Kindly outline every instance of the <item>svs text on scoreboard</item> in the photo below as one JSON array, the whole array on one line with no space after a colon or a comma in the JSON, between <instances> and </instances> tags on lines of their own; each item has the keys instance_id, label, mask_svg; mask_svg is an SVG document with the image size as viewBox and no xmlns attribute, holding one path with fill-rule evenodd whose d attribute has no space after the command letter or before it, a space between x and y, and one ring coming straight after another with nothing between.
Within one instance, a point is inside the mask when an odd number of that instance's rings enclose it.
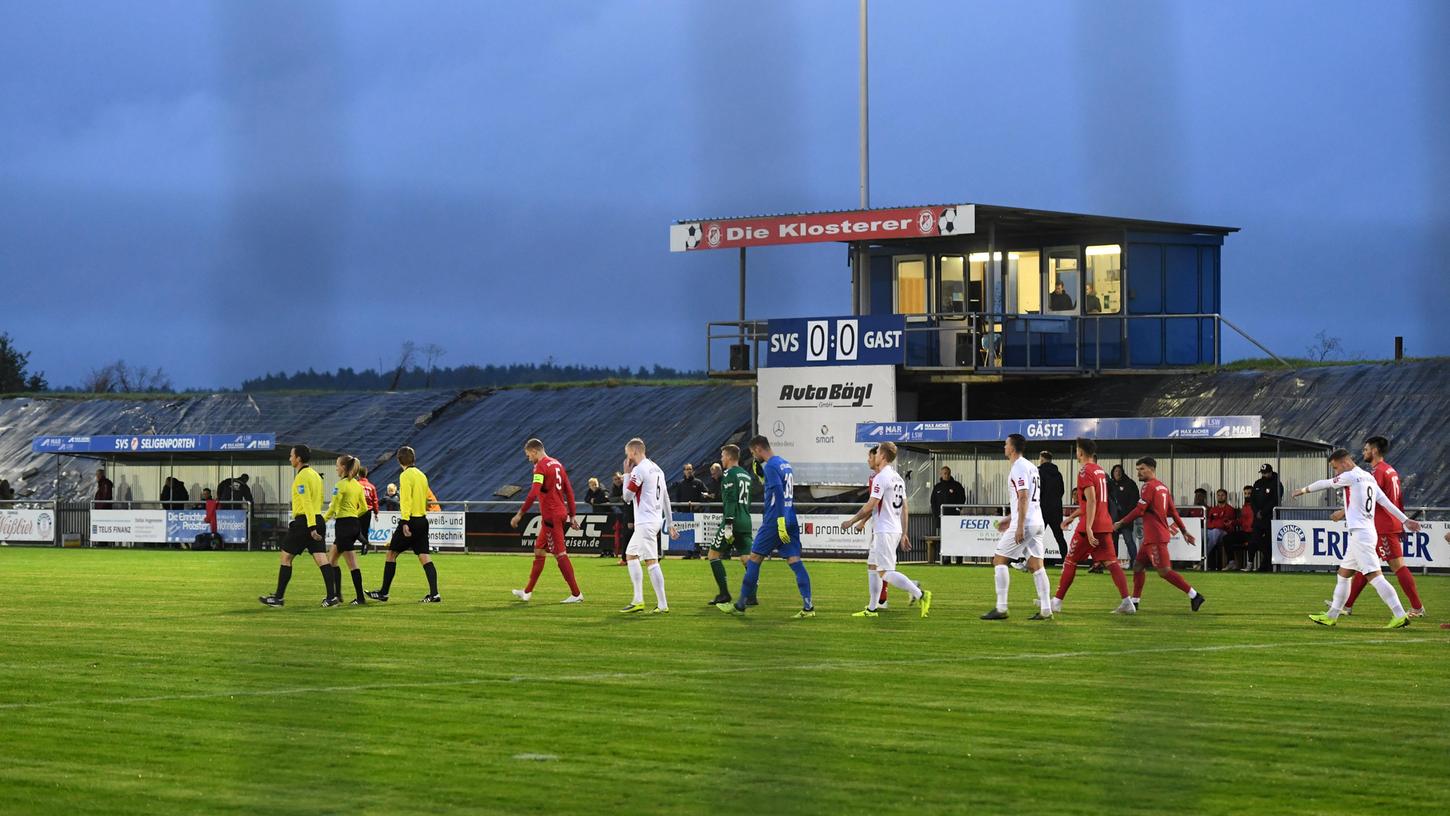
<instances>
[{"instance_id":1,"label":"svs text on scoreboard","mask_svg":"<svg viewBox=\"0 0 1450 816\"><path fill-rule=\"evenodd\" d=\"M789 367L843 365L896 365L904 362L905 318L900 315L859 315L843 317L782 319L770 320L768 326L769 343L766 367Z\"/></svg>"}]
</instances>

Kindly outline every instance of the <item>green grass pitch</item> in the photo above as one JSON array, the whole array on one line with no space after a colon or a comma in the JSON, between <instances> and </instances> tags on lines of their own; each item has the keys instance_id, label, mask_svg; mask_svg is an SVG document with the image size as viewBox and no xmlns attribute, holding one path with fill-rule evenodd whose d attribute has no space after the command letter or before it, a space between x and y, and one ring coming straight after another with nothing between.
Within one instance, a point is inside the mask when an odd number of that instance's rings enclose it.
<instances>
[{"instance_id":1,"label":"green grass pitch","mask_svg":"<svg viewBox=\"0 0 1450 816\"><path fill-rule=\"evenodd\" d=\"M1011 620L979 622L994 596L990 569L904 566L936 595L930 619L920 619L900 592L879 620L851 619L865 598L863 565L810 562L820 617L795 622L798 598L791 572L780 561L764 564L760 605L739 621L702 605L714 588L704 561L667 561L670 616L621 616L629 577L609 560L575 556L587 603L560 607L565 588L552 563L528 606L508 595L526 579L529 561L515 556L440 556L442 606L418 605L426 586L415 558L404 556L391 604L321 609L317 570L299 560L285 610L265 609L254 598L273 588L276 554L0 549L0 813L220 814L593 813L671 814L910 813L1450 813L1450 632L1437 626L1450 612L1450 577L1418 578L1430 616L1403 630L1381 630L1389 615L1367 590L1354 617L1329 630L1307 622L1334 587L1330 575L1185 574L1208 596L1206 608L1194 615L1181 594L1152 576L1138 617L1108 615L1117 598L1108 576L1080 574L1058 621L1031 624L1032 582L1013 572ZM377 586L383 558L362 558L367 587Z\"/></svg>"}]
</instances>

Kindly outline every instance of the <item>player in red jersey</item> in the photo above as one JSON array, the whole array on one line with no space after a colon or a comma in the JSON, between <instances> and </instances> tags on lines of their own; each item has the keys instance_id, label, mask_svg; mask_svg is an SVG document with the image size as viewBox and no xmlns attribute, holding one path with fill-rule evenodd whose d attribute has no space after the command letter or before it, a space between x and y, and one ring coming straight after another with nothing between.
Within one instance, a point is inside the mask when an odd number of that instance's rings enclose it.
<instances>
[{"instance_id":1,"label":"player in red jersey","mask_svg":"<svg viewBox=\"0 0 1450 816\"><path fill-rule=\"evenodd\" d=\"M1411 618L1423 617L1425 613L1411 569L1404 564L1402 538L1403 525L1380 506L1376 506L1374 516L1377 555L1383 561L1387 562L1397 578L1410 603L1407 615ZM1363 442L1362 456L1382 494L1403 511L1403 499L1399 476L1396 471L1384 458L1391 445L1384 436L1373 436ZM1362 574L1357 573L1352 580L1350 593L1343 614L1351 614L1352 606L1367 582ZM1337 521L1343 519L1345 513L1341 510L1335 512L1331 518Z\"/></svg>"},{"instance_id":2,"label":"player in red jersey","mask_svg":"<svg viewBox=\"0 0 1450 816\"><path fill-rule=\"evenodd\" d=\"M1172 567L1169 551L1169 542L1174 532L1169 523L1172 518L1187 543L1194 544L1194 537L1187 530L1166 485L1156 479L1156 460L1150 457L1137 459L1136 472L1138 480L1145 483L1136 507L1116 523L1115 530L1132 523L1139 517L1144 518L1144 539L1134 562L1134 577L1132 601L1135 608L1139 604L1146 579L1146 568L1151 565L1162 578L1189 596L1192 610L1197 612L1206 599L1186 582Z\"/></svg>"},{"instance_id":3,"label":"player in red jersey","mask_svg":"<svg viewBox=\"0 0 1450 816\"><path fill-rule=\"evenodd\" d=\"M1079 438L1076 442L1076 457L1082 466L1079 472L1075 491L1079 505L1064 521L1064 525L1078 517L1082 518L1075 531L1065 560L1059 585L1052 603L1052 612L1061 612L1062 602L1075 577L1078 563L1088 559L1107 568L1121 596L1120 605L1113 611L1118 614L1133 614L1135 610L1130 598L1125 574L1118 562L1113 536L1114 524L1109 512L1107 492L1107 474L1096 462L1097 445L1093 439Z\"/></svg>"},{"instance_id":4,"label":"player in red jersey","mask_svg":"<svg viewBox=\"0 0 1450 816\"><path fill-rule=\"evenodd\" d=\"M575 498L566 470L560 461L547 455L542 442L536 438L530 438L524 445L525 455L534 466L532 487L522 506L511 520L511 525L517 529L523 517L537 498L540 508L540 528L534 551L534 559L527 588L511 590L514 596L523 601L529 600L543 570L548 554L553 554L572 595L561 602L566 604L579 603L583 601L566 548L565 523L571 529L578 529L575 510Z\"/></svg>"}]
</instances>

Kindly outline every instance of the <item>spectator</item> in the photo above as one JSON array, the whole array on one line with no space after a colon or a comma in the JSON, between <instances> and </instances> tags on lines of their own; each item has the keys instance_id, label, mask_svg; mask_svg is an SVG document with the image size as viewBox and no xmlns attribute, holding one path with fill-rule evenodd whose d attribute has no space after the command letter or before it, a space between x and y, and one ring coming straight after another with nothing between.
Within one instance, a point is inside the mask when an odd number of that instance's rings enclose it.
<instances>
[{"instance_id":1,"label":"spectator","mask_svg":"<svg viewBox=\"0 0 1450 816\"><path fill-rule=\"evenodd\" d=\"M249 475L244 473L237 477L224 480L218 485L216 494L218 501L226 503L235 503L246 502L250 504L255 503L249 484Z\"/></svg>"},{"instance_id":2,"label":"spectator","mask_svg":"<svg viewBox=\"0 0 1450 816\"><path fill-rule=\"evenodd\" d=\"M1063 477L1058 468L1052 461L1052 455L1046 451L1040 451L1038 461L1039 475L1041 492L1040 503L1044 523L1052 532L1062 557L1067 554L1067 546L1062 529L1064 484Z\"/></svg>"},{"instance_id":3,"label":"spectator","mask_svg":"<svg viewBox=\"0 0 1450 816\"><path fill-rule=\"evenodd\" d=\"M621 553L622 542L630 536L634 528L634 510L632 504L623 497L623 473L616 472L613 476L611 491L611 505L615 508L614 521L613 556L620 558L619 565L626 565L627 561Z\"/></svg>"},{"instance_id":4,"label":"spectator","mask_svg":"<svg viewBox=\"0 0 1450 816\"><path fill-rule=\"evenodd\" d=\"M1196 488L1194 495L1192 505L1207 508L1210 504L1208 498L1208 491L1204 488Z\"/></svg>"},{"instance_id":5,"label":"spectator","mask_svg":"<svg viewBox=\"0 0 1450 816\"><path fill-rule=\"evenodd\" d=\"M160 496L160 501L164 508L170 509L183 507L185 502L189 501L189 493L183 483L178 479L168 476L164 483Z\"/></svg>"},{"instance_id":6,"label":"spectator","mask_svg":"<svg viewBox=\"0 0 1450 816\"><path fill-rule=\"evenodd\" d=\"M672 501L677 503L692 504L705 501L708 493L708 489L703 481L695 477L693 465L686 463L683 468L683 478L670 487L670 493ZM696 509L692 507L687 509L691 510Z\"/></svg>"},{"instance_id":7,"label":"spectator","mask_svg":"<svg viewBox=\"0 0 1450 816\"><path fill-rule=\"evenodd\" d=\"M606 521L601 530L599 557L610 557L612 553L612 541L616 524L616 516L611 500L609 491L602 485L597 477L589 477L587 484L587 490L585 494L585 500L590 506L592 513L605 514Z\"/></svg>"},{"instance_id":8,"label":"spectator","mask_svg":"<svg viewBox=\"0 0 1450 816\"><path fill-rule=\"evenodd\" d=\"M1216 547L1235 531L1238 521L1239 511L1228 503L1228 492L1223 489L1217 489L1215 504L1208 508L1206 515L1206 541L1204 554L1205 566L1213 566L1213 554Z\"/></svg>"},{"instance_id":9,"label":"spectator","mask_svg":"<svg viewBox=\"0 0 1450 816\"><path fill-rule=\"evenodd\" d=\"M371 529L374 521L378 519L380 512L380 503L377 489L367 478L367 468L359 466L357 473L357 481L363 489L367 512L363 515L361 546L361 555L367 555L369 551Z\"/></svg>"},{"instance_id":10,"label":"spectator","mask_svg":"<svg viewBox=\"0 0 1450 816\"><path fill-rule=\"evenodd\" d=\"M0 501L11 501L15 499L15 493L8 479L0 479Z\"/></svg>"},{"instance_id":11,"label":"spectator","mask_svg":"<svg viewBox=\"0 0 1450 816\"><path fill-rule=\"evenodd\" d=\"M950 468L945 466L940 469L940 480L933 488L931 496L931 504L933 517L939 519L944 513L950 515L959 515L961 511L959 505L965 504L966 500L965 490L961 483L953 478Z\"/></svg>"},{"instance_id":12,"label":"spectator","mask_svg":"<svg viewBox=\"0 0 1450 816\"><path fill-rule=\"evenodd\" d=\"M95 509L112 509L112 503L114 496L114 483L106 477L106 472L104 468L98 468L96 472L96 488L93 500Z\"/></svg>"},{"instance_id":13,"label":"spectator","mask_svg":"<svg viewBox=\"0 0 1450 816\"><path fill-rule=\"evenodd\" d=\"M1049 310L1056 312L1064 312L1073 310L1075 307L1075 303L1069 294L1067 293L1063 282L1059 280L1049 297Z\"/></svg>"},{"instance_id":14,"label":"spectator","mask_svg":"<svg viewBox=\"0 0 1450 816\"><path fill-rule=\"evenodd\" d=\"M686 463L683 467L683 478L670 487L671 498L677 508L683 504L685 512L698 512L702 509L698 505L708 499L708 490L704 482L695 476L693 465ZM700 541L685 555L688 560L700 557Z\"/></svg>"},{"instance_id":15,"label":"spectator","mask_svg":"<svg viewBox=\"0 0 1450 816\"><path fill-rule=\"evenodd\" d=\"M430 486L427 492L428 494L428 498L427 511L431 513L434 512L441 512L442 510L440 503Z\"/></svg>"},{"instance_id":16,"label":"spectator","mask_svg":"<svg viewBox=\"0 0 1450 816\"><path fill-rule=\"evenodd\" d=\"M589 477L587 484L587 489L584 500L591 506L591 510L596 513L610 513L610 501L608 493L602 487L597 477Z\"/></svg>"},{"instance_id":17,"label":"spectator","mask_svg":"<svg viewBox=\"0 0 1450 816\"><path fill-rule=\"evenodd\" d=\"M218 510L219 501L214 498L210 488L203 488L201 495L201 507L205 512L204 517L210 532L202 535L209 539L210 548L221 549L225 543L219 533Z\"/></svg>"},{"instance_id":18,"label":"spectator","mask_svg":"<svg viewBox=\"0 0 1450 816\"><path fill-rule=\"evenodd\" d=\"M1084 304L1084 309L1086 313L1093 314L1097 314L1103 311L1100 299L1095 293L1093 284L1085 283Z\"/></svg>"},{"instance_id":19,"label":"spectator","mask_svg":"<svg viewBox=\"0 0 1450 816\"><path fill-rule=\"evenodd\" d=\"M398 489L396 483L388 483L385 489L385 494L380 501L383 511L397 512L400 508L398 493Z\"/></svg>"},{"instance_id":20,"label":"spectator","mask_svg":"<svg viewBox=\"0 0 1450 816\"><path fill-rule=\"evenodd\" d=\"M1115 522L1132 512L1137 507L1139 500L1139 490L1133 479L1127 477L1122 464L1112 466L1108 487L1110 515ZM1120 531L1121 542L1126 546L1127 557L1131 563L1137 558L1136 525L1125 525Z\"/></svg>"},{"instance_id":21,"label":"spectator","mask_svg":"<svg viewBox=\"0 0 1450 816\"><path fill-rule=\"evenodd\" d=\"M717 502L721 500L721 484L723 476L723 470L721 464L717 463L712 463L710 471L710 478L708 482L709 501Z\"/></svg>"},{"instance_id":22,"label":"spectator","mask_svg":"<svg viewBox=\"0 0 1450 816\"><path fill-rule=\"evenodd\" d=\"M1233 531L1225 537L1221 544L1228 560L1224 567L1225 571L1239 569L1238 558L1247 556L1247 546L1254 524L1254 512L1252 508L1253 487L1247 484L1242 490L1242 501Z\"/></svg>"},{"instance_id":23,"label":"spectator","mask_svg":"<svg viewBox=\"0 0 1450 816\"><path fill-rule=\"evenodd\" d=\"M1254 517L1250 540L1252 550L1263 555L1259 568L1261 572L1271 568L1269 555L1271 527L1275 509L1279 506L1283 496L1283 488L1278 476L1270 464L1266 463L1259 468L1260 477L1252 487L1252 501Z\"/></svg>"}]
</instances>

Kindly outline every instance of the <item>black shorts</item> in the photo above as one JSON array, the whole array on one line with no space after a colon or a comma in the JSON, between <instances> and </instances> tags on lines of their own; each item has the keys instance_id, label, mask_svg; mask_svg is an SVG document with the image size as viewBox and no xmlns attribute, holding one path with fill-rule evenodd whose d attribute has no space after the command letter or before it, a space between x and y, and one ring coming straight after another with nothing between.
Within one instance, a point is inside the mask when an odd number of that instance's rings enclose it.
<instances>
[{"instance_id":1,"label":"black shorts","mask_svg":"<svg viewBox=\"0 0 1450 816\"><path fill-rule=\"evenodd\" d=\"M284 552L294 556L298 555L305 551L314 554L322 554L326 552L325 541L317 540L311 537L312 528L304 517L296 516L290 523L281 547ZM325 539L325 529L319 516L317 525Z\"/></svg>"},{"instance_id":2,"label":"black shorts","mask_svg":"<svg viewBox=\"0 0 1450 816\"><path fill-rule=\"evenodd\" d=\"M389 550L395 552L412 552L419 555L429 554L428 531L428 524L426 516L419 516L406 521L400 521L391 538ZM408 525L411 535L403 536L403 525Z\"/></svg>"},{"instance_id":3,"label":"black shorts","mask_svg":"<svg viewBox=\"0 0 1450 816\"><path fill-rule=\"evenodd\" d=\"M334 545L339 552L348 552L353 551L360 546L363 540L362 533L363 529L360 518L339 518L335 525L335 534Z\"/></svg>"}]
</instances>

